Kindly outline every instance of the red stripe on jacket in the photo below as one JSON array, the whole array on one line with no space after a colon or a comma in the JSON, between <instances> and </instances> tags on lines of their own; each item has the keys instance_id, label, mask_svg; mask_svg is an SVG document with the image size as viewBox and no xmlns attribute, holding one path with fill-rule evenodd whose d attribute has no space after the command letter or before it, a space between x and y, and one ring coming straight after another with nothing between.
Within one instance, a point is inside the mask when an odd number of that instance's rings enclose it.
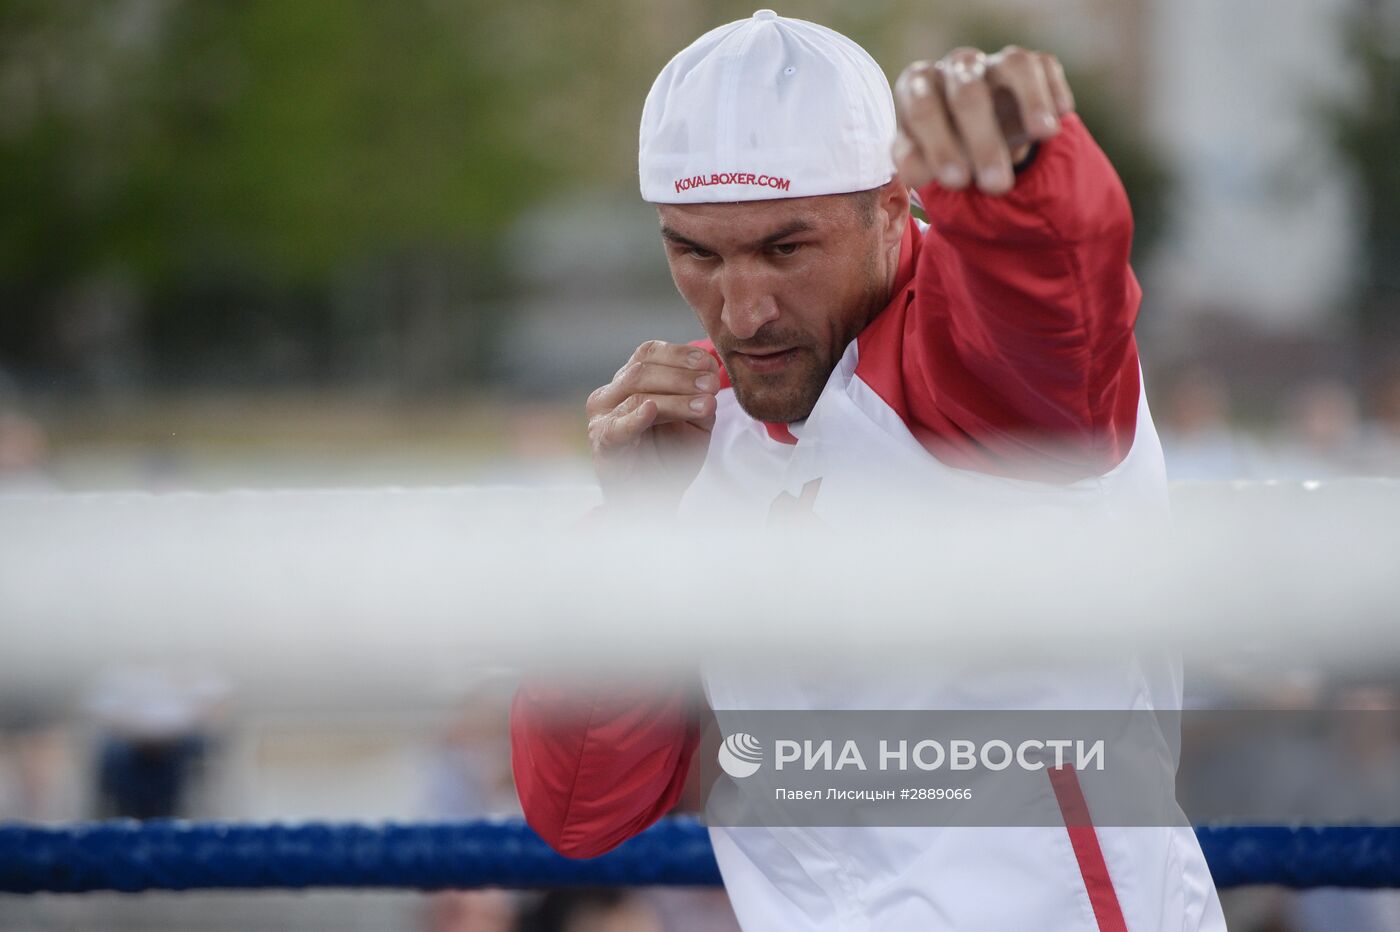
<instances>
[{"instance_id":1,"label":"red stripe on jacket","mask_svg":"<svg viewBox=\"0 0 1400 932\"><path fill-rule=\"evenodd\" d=\"M1094 915L1099 932L1127 932L1127 926L1077 774L1073 768L1061 766L1047 769Z\"/></svg>"}]
</instances>

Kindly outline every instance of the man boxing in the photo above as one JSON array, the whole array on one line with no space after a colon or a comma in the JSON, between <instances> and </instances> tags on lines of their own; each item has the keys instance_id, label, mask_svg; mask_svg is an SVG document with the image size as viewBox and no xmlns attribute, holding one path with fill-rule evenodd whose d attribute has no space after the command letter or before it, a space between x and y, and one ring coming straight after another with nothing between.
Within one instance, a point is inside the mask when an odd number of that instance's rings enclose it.
<instances>
[{"instance_id":1,"label":"man boxing","mask_svg":"<svg viewBox=\"0 0 1400 932\"><path fill-rule=\"evenodd\" d=\"M697 346L648 342L588 401L589 435L607 510L658 506L686 521L717 517L733 527L758 526L796 506L835 530L860 524L873 492L898 486L927 507L1058 507L1098 515L1165 508L1165 476L1142 386L1133 329L1141 294L1128 262L1133 223L1121 182L1077 116L1064 73L1054 56L1011 47L990 56L971 48L907 67L892 94L880 68L858 45L829 29L764 11L707 33L667 64L652 87L642 115L639 164L642 196L656 206L672 278L710 338ZM711 828L711 838L738 917L746 929L1221 929L1224 923L1205 861L1189 828L1108 829L1079 824L1066 828ZM699 738L685 689L654 686L572 688L532 678L521 685L512 710L513 765L527 820L554 848L576 858L601 854L651 824L676 802ZM1180 673L1172 660L1150 657L1083 670L947 679L855 676L832 680L707 668L704 687L712 709L1180 708ZM909 216L912 188L930 219L927 228Z\"/></svg>"}]
</instances>

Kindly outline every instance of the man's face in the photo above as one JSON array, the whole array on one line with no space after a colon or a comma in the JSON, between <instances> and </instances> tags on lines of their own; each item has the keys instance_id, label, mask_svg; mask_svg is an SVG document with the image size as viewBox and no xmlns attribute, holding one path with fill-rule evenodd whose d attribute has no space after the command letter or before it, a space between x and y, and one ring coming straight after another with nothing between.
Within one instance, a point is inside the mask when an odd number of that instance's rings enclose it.
<instances>
[{"instance_id":1,"label":"man's face","mask_svg":"<svg viewBox=\"0 0 1400 932\"><path fill-rule=\"evenodd\" d=\"M752 417L767 422L792 422L808 416L845 347L887 303L902 224L897 229L881 192L735 203L658 206L662 234L673 279L719 352L742 408Z\"/></svg>"}]
</instances>

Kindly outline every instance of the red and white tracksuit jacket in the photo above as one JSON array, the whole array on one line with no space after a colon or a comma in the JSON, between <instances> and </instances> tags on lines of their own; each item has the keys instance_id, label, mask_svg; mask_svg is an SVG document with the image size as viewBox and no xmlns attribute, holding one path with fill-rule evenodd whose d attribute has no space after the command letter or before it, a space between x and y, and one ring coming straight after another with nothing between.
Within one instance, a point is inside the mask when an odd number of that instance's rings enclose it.
<instances>
[{"instance_id":1,"label":"red and white tracksuit jacket","mask_svg":"<svg viewBox=\"0 0 1400 932\"><path fill-rule=\"evenodd\" d=\"M1165 479L1160 448L1143 393L1133 327L1142 294L1128 264L1133 220L1115 171L1077 118L1071 116L1003 199L930 187L919 193L933 225L905 231L894 298L847 349L807 421L793 427L760 423L744 414L727 385L721 392L707 459L681 504L681 513L762 525L778 500L799 501L830 528L859 522L873 483L917 489L925 507L1056 507L1099 514L1165 512ZM1224 924L1211 876L1189 828L1097 828L1079 823L1073 828L711 828L712 842L737 915L744 929L825 932L999 932L1003 930L1223 930ZM623 686L587 692L527 677L512 706L513 769L527 821L554 849L575 858L602 854L652 824L676 803L700 736L684 688ZM1170 658L1144 658L1089 668L970 677L804 675L798 671L705 670L705 690L712 709L1179 709L1181 672ZM930 597L931 623L938 623L936 591Z\"/></svg>"}]
</instances>

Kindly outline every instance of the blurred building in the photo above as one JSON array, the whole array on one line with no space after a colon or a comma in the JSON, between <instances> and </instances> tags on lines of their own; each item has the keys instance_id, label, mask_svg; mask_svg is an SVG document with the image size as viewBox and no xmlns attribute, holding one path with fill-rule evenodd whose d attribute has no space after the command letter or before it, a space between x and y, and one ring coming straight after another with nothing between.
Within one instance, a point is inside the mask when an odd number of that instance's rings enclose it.
<instances>
[{"instance_id":1,"label":"blurred building","mask_svg":"<svg viewBox=\"0 0 1400 932\"><path fill-rule=\"evenodd\" d=\"M1357 222L1345 167L1333 151L1321 112L1326 105L1344 97L1356 76L1343 45L1342 18L1356 0L1156 0L1148 5L1143 54L1149 62L1145 101L1153 135L1174 168L1178 184L1172 231L1152 277L1157 301L1172 308L1216 308L1264 327L1290 329L1335 327L1333 315L1352 282Z\"/></svg>"}]
</instances>

